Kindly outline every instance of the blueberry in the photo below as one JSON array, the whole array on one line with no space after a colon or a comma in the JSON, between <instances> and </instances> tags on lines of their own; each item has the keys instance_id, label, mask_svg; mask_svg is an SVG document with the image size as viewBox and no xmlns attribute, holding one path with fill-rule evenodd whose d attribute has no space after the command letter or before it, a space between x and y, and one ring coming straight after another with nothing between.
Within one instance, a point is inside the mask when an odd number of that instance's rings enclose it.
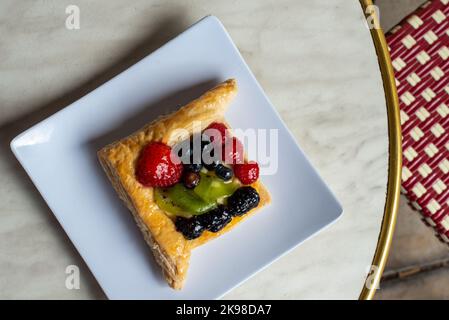
<instances>
[{"instance_id":1,"label":"blueberry","mask_svg":"<svg viewBox=\"0 0 449 320\"><path fill-rule=\"evenodd\" d=\"M211 171L215 169L220 163L220 161L218 160L211 160L213 161L209 164L204 164L204 167L209 170Z\"/></svg>"},{"instance_id":2,"label":"blueberry","mask_svg":"<svg viewBox=\"0 0 449 320\"><path fill-rule=\"evenodd\" d=\"M215 168L215 172L218 177L225 181L231 180L233 176L233 172L232 169L221 164L218 164Z\"/></svg>"},{"instance_id":3,"label":"blueberry","mask_svg":"<svg viewBox=\"0 0 449 320\"><path fill-rule=\"evenodd\" d=\"M185 170L191 172L199 173L200 172L202 168L202 164L193 163L191 164L185 164L184 167Z\"/></svg>"},{"instance_id":4,"label":"blueberry","mask_svg":"<svg viewBox=\"0 0 449 320\"><path fill-rule=\"evenodd\" d=\"M209 170L214 170L220 163L219 154L220 153L216 152L215 153L216 147L214 144L210 143L203 149L202 159L204 167Z\"/></svg>"}]
</instances>

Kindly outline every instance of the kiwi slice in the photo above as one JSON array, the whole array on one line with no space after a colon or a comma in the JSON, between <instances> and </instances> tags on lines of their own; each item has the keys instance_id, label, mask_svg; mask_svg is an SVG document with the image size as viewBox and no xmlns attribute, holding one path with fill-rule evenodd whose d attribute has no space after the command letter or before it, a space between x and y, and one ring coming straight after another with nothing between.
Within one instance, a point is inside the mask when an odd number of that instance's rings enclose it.
<instances>
[{"instance_id":1,"label":"kiwi slice","mask_svg":"<svg viewBox=\"0 0 449 320\"><path fill-rule=\"evenodd\" d=\"M198 185L193 189L193 192L206 202L213 202L215 203L223 198L227 197L233 194L235 190L237 190L240 184L234 180L226 182L216 176L212 173L208 173L200 172L200 181Z\"/></svg>"},{"instance_id":2,"label":"kiwi slice","mask_svg":"<svg viewBox=\"0 0 449 320\"><path fill-rule=\"evenodd\" d=\"M181 184L179 183L169 188L155 188L155 200L158 206L163 210L169 213L180 216L189 217L192 215L200 215L216 207L217 205L215 201L205 201L197 195L191 190L186 188Z\"/></svg>"},{"instance_id":3,"label":"kiwi slice","mask_svg":"<svg viewBox=\"0 0 449 320\"><path fill-rule=\"evenodd\" d=\"M172 214L177 215L188 217L190 216L188 213L184 212L184 211L180 206L176 204L169 198L168 193L168 189L158 188L157 187L154 191L154 198L156 203L159 207L162 210Z\"/></svg>"}]
</instances>

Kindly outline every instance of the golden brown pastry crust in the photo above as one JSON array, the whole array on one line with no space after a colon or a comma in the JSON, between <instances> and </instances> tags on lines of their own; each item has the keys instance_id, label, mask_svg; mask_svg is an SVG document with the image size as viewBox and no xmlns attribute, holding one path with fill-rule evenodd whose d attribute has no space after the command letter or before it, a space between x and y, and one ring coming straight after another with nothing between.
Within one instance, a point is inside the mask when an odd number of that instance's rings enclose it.
<instances>
[{"instance_id":1,"label":"golden brown pastry crust","mask_svg":"<svg viewBox=\"0 0 449 320\"><path fill-rule=\"evenodd\" d=\"M161 141L171 146L185 139L193 133L199 132L215 121L224 121L224 113L231 100L235 97L237 90L235 79L230 79L217 86L172 114L159 119L126 138L106 146L97 153L101 164L117 192L132 213L158 263L162 268L165 277L170 286L176 289L181 289L185 280L191 251L194 248L226 232L241 221L244 217L235 217L228 226L218 233L204 232L202 236L194 240L186 240L181 233L177 232L172 219L153 202L153 188L143 186L135 179L135 163L142 147L152 141ZM266 204L270 201L269 193L259 181L253 185L259 192L261 200L259 206L254 211ZM179 128L188 129L188 134L180 132ZM201 125L192 127L193 122Z\"/></svg>"}]
</instances>

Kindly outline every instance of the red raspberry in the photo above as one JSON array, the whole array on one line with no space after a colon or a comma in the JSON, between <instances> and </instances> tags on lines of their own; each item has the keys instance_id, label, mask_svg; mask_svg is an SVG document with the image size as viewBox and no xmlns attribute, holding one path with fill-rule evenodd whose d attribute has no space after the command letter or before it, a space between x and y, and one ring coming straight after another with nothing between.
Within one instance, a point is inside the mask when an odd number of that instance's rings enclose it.
<instances>
[{"instance_id":1,"label":"red raspberry","mask_svg":"<svg viewBox=\"0 0 449 320\"><path fill-rule=\"evenodd\" d=\"M171 148L165 144L160 142L151 142L144 147L138 159L136 169L136 176L138 181L145 186L152 187L168 187L180 181L183 167L181 161L172 162L177 157L172 152Z\"/></svg>"},{"instance_id":2,"label":"red raspberry","mask_svg":"<svg viewBox=\"0 0 449 320\"><path fill-rule=\"evenodd\" d=\"M222 142L217 145L219 145L224 144L227 137L227 132L228 128L223 123L213 122L204 130L206 130L213 129L210 131L214 130L218 131L221 136L221 141L218 142ZM211 142L214 142L214 135L211 135L210 138ZM211 132L213 133L216 135L218 134L215 132Z\"/></svg>"},{"instance_id":3,"label":"red raspberry","mask_svg":"<svg viewBox=\"0 0 449 320\"><path fill-rule=\"evenodd\" d=\"M223 144L222 149L222 161L226 164L235 164L240 163L241 165L244 161L244 149L243 145L236 137L232 137L232 139L227 138L225 144Z\"/></svg>"},{"instance_id":4,"label":"red raspberry","mask_svg":"<svg viewBox=\"0 0 449 320\"><path fill-rule=\"evenodd\" d=\"M239 164L234 165L234 171L235 175L243 184L248 185L253 183L258 180L259 176L259 167L257 163L257 162L252 161L247 163Z\"/></svg>"}]
</instances>

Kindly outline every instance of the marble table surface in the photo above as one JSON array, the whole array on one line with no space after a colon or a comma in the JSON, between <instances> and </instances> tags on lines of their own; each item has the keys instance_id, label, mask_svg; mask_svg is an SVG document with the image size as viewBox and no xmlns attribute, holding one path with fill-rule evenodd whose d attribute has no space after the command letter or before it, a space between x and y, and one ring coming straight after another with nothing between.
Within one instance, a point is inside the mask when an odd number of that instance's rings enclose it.
<instances>
[{"instance_id":1,"label":"marble table surface","mask_svg":"<svg viewBox=\"0 0 449 320\"><path fill-rule=\"evenodd\" d=\"M224 24L253 72L304 150L343 205L344 215L337 223L282 258L228 294L225 298L284 298L288 299L321 298L355 299L360 294L376 248L385 202L388 160L388 142L386 104L376 55L369 31L364 24L363 14L358 0L285 0L281 1L139 0L64 1L2 0L0 7L0 299L26 298L100 299L105 297L95 280L27 176L9 150L9 141L20 132L81 97L136 62L207 14L216 15ZM75 264L82 270L79 290L68 290L65 285L67 266ZM70 3L80 7L80 30L66 29L66 8Z\"/></svg>"}]
</instances>

